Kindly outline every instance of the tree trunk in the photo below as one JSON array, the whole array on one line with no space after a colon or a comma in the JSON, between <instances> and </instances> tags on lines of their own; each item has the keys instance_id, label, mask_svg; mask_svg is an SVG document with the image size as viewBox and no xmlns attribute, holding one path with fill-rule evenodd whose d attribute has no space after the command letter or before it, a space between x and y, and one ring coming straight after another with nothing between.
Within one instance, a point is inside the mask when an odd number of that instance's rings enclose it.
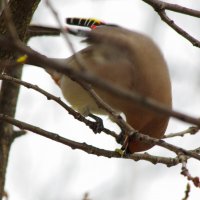
<instances>
[{"instance_id":1,"label":"tree trunk","mask_svg":"<svg viewBox=\"0 0 200 200\"><path fill-rule=\"evenodd\" d=\"M26 42L26 32L27 28L38 5L41 0L10 0L9 3L10 10L12 15L12 19L19 37L21 40ZM13 126L0 120L0 200L3 198L6 172L8 162L10 147L15 137L15 132L14 134ZM1 86L0 97L0 113L2 113L14 117L15 115L19 91L19 85L14 84L3 81ZM22 71L22 67L12 69L5 69L5 73L17 78L21 80ZM0 17L0 34L5 36L9 36L8 30L6 26L6 23L3 12ZM11 54L5 51L0 50L0 60L7 59L14 59L17 55ZM2 65L0 69L4 69Z\"/></svg>"}]
</instances>

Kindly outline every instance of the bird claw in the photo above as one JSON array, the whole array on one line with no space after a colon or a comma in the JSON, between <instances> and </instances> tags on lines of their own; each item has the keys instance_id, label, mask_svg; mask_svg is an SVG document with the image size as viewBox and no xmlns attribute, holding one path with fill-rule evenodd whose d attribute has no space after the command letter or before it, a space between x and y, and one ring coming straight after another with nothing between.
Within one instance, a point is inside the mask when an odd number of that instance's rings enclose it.
<instances>
[{"instance_id":1,"label":"bird claw","mask_svg":"<svg viewBox=\"0 0 200 200\"><path fill-rule=\"evenodd\" d=\"M101 118L94 115L90 113L88 116L95 120L95 122L90 122L92 123L88 126L94 131L95 134L98 133L102 132L103 128L104 130L103 120Z\"/></svg>"}]
</instances>

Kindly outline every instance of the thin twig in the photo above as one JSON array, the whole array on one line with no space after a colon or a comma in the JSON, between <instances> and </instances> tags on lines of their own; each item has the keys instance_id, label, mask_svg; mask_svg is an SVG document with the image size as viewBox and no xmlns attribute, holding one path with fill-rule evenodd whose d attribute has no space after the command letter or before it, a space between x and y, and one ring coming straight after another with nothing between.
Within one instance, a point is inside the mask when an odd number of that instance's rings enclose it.
<instances>
[{"instance_id":1,"label":"thin twig","mask_svg":"<svg viewBox=\"0 0 200 200\"><path fill-rule=\"evenodd\" d=\"M112 120L119 125L119 126L123 131L120 133L127 135L127 136L131 134L131 132L136 131L133 127L132 127L121 117L120 113L119 113L116 111L108 104L104 101L102 99L92 88L89 84L83 84L81 81L80 84L91 96L95 101L99 107L105 110L109 115ZM125 141L121 141L122 145L124 142Z\"/></svg>"},{"instance_id":2,"label":"thin twig","mask_svg":"<svg viewBox=\"0 0 200 200\"><path fill-rule=\"evenodd\" d=\"M181 174L184 176L189 180L187 181L192 181L192 182L194 185L195 186L199 188L200 188L200 178L196 176L197 177L193 177L190 173L187 167L187 159L183 159L181 160L182 164L182 166L181 170L182 168ZM184 155L183 157L185 157Z\"/></svg>"},{"instance_id":3,"label":"thin twig","mask_svg":"<svg viewBox=\"0 0 200 200\"><path fill-rule=\"evenodd\" d=\"M199 130L199 127L195 126L192 126L186 129L186 130L175 133L171 133L166 135L164 135L163 139L168 138L177 137L178 136L182 137L186 135L187 134L191 134L192 135L196 134Z\"/></svg>"},{"instance_id":4,"label":"thin twig","mask_svg":"<svg viewBox=\"0 0 200 200\"><path fill-rule=\"evenodd\" d=\"M61 30L57 28L53 27L42 26L36 25L30 25L27 30L27 34L26 32L28 38L40 36L59 36L61 32Z\"/></svg>"},{"instance_id":5,"label":"thin twig","mask_svg":"<svg viewBox=\"0 0 200 200\"><path fill-rule=\"evenodd\" d=\"M95 128L96 122L92 122L88 120L79 113L75 111L61 100L60 98L53 95L42 89L36 85L34 85L30 83L17 79L13 77L11 77L5 74L1 75L0 74L0 79L3 80L16 83L17 84L23 85L25 87L29 89L32 89L44 95L48 100L52 100L59 104L62 107L71 115L76 119L88 126L95 132ZM108 130L110 129L102 128L102 131L107 134L110 135L116 139L118 138L118 136L115 132Z\"/></svg>"},{"instance_id":6,"label":"thin twig","mask_svg":"<svg viewBox=\"0 0 200 200\"><path fill-rule=\"evenodd\" d=\"M173 11L179 13L185 14L191 16L200 18L200 11L188 8L175 4L168 3L163 1L157 0L141 0L148 4L152 6L153 7L155 8L153 9L160 10L168 10Z\"/></svg>"},{"instance_id":7,"label":"thin twig","mask_svg":"<svg viewBox=\"0 0 200 200\"><path fill-rule=\"evenodd\" d=\"M70 40L67 34L65 29L64 29L60 20L57 12L54 8L50 1L48 0L45 1L47 6L48 6L52 13L56 21L57 22L61 32L63 35L67 44L71 50L74 55L76 52L73 45ZM80 61L79 65L80 63L80 66L82 66ZM79 60L78 58L77 60Z\"/></svg>"},{"instance_id":8,"label":"thin twig","mask_svg":"<svg viewBox=\"0 0 200 200\"><path fill-rule=\"evenodd\" d=\"M58 135L58 134L44 130L40 128L21 121L15 119L6 115L2 114L0 114L0 121L3 120L7 122L24 130L28 130L32 132L50 139L68 146L72 148L73 149L78 149L93 155L102 156L109 158L116 158L131 159L135 161L144 160L151 162L152 164L156 164L158 163L166 165L169 167L174 166L180 163L179 159L175 158L170 158L155 156L146 153L144 154L136 153L129 155L131 154L124 154L123 157L116 151L111 151L102 149L89 145L85 143L81 143L70 140Z\"/></svg>"},{"instance_id":9,"label":"thin twig","mask_svg":"<svg viewBox=\"0 0 200 200\"><path fill-rule=\"evenodd\" d=\"M161 18L167 24L178 33L189 41L194 45L192 46L200 47L200 41L195 38L188 33L180 27L172 20L168 17L165 11L166 10L170 10L172 11L181 13L200 18L200 11L195 10L184 7L174 4L172 4L157 0L141 0L150 5L151 5Z\"/></svg>"},{"instance_id":10,"label":"thin twig","mask_svg":"<svg viewBox=\"0 0 200 200\"><path fill-rule=\"evenodd\" d=\"M162 20L165 22L178 33L189 41L194 45L192 46L200 47L200 41L195 38L188 33L180 27L174 23L174 21L169 18L166 14L165 11L161 10L163 11L158 11L158 13Z\"/></svg>"}]
</instances>

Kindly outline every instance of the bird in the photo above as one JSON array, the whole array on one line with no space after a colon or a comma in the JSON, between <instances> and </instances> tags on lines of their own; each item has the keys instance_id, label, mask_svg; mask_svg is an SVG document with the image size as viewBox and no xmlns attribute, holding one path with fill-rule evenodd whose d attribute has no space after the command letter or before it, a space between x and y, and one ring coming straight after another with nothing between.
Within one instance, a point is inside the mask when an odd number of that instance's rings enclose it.
<instances>
[{"instance_id":1,"label":"bird","mask_svg":"<svg viewBox=\"0 0 200 200\"><path fill-rule=\"evenodd\" d=\"M69 67L75 70L81 70L80 64L77 58L79 58L85 70L93 74L103 80L120 88L130 92L135 92L144 97L150 98L162 104L171 110L172 106L172 99L171 84L169 72L166 62L159 48L151 38L141 33L127 29L117 25L109 24L93 19L71 18L67 18L67 23L73 25L90 27L92 34L96 35L95 39L91 39L88 35L84 41L88 43L88 46L72 55L68 58L59 61L64 63ZM119 113L123 113L128 124L141 133L158 139L162 138L165 133L170 117L163 114L149 109L141 104L116 96L104 90L91 85L91 86L102 99L104 101ZM60 88L64 97L74 109L83 115L87 117L90 113L100 115L109 115L106 111L99 107L95 101L85 89L74 80L65 75L49 70L48 71ZM127 152L133 153L138 152L145 151L153 147L154 145L135 140L133 139L128 140Z\"/></svg>"}]
</instances>

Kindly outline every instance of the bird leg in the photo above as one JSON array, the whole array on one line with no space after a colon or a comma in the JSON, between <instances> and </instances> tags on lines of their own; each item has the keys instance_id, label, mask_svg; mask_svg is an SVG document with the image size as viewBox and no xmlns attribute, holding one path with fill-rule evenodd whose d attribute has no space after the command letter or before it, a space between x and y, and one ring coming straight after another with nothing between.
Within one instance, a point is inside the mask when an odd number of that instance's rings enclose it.
<instances>
[{"instance_id":1,"label":"bird leg","mask_svg":"<svg viewBox=\"0 0 200 200\"><path fill-rule=\"evenodd\" d=\"M104 130L103 120L99 117L95 115L94 115L91 113L90 112L88 116L96 121L91 123L93 124L90 125L90 128L95 132L93 133L98 133L102 132L103 128Z\"/></svg>"}]
</instances>

